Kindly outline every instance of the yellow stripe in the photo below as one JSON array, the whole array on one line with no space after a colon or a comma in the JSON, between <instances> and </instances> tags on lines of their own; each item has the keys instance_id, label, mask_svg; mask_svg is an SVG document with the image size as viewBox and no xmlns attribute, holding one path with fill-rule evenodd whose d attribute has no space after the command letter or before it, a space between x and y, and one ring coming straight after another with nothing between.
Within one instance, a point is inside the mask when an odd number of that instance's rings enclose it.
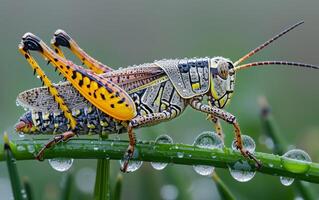
<instances>
[{"instance_id":1,"label":"yellow stripe","mask_svg":"<svg viewBox=\"0 0 319 200\"><path fill-rule=\"evenodd\" d=\"M31 66L34 71L35 69L35 73L40 77L44 84L44 85L48 87L49 91L54 98L57 103L64 114L64 115L69 121L71 127L73 130L76 126L76 121L73 117L69 109L64 102L64 101L59 95L57 90L53 85L49 79L47 77L38 64L28 52L24 51L22 47L19 47L19 51L25 56L28 62Z\"/></svg>"}]
</instances>

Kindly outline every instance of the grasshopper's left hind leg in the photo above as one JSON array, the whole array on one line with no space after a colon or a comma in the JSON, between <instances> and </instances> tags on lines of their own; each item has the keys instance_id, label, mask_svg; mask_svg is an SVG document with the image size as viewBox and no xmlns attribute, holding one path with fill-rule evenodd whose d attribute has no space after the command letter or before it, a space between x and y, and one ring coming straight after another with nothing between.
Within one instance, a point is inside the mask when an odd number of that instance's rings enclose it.
<instances>
[{"instance_id":1,"label":"grasshopper's left hind leg","mask_svg":"<svg viewBox=\"0 0 319 200\"><path fill-rule=\"evenodd\" d=\"M19 50L24 56L27 60L32 68L34 72L34 74L37 74L40 78L44 85L48 87L48 91L53 97L55 101L58 105L60 109L63 113L65 117L69 120L69 125L71 130L75 129L77 123L63 99L59 94L56 88L45 74L33 57L31 55L28 50L28 48L37 48L36 43L29 43L28 47L23 44L25 43L21 43L19 46ZM36 157L38 160L42 160L42 157L46 149L49 148L62 141L67 141L67 140L75 135L75 131L68 131L64 133L56 136L50 141L41 149Z\"/></svg>"}]
</instances>

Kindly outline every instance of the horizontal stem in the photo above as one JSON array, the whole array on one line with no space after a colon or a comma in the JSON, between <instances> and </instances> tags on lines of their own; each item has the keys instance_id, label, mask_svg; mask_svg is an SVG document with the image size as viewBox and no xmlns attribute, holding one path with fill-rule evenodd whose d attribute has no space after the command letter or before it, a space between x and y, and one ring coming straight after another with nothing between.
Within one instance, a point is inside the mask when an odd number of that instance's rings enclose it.
<instances>
[{"instance_id":1,"label":"horizontal stem","mask_svg":"<svg viewBox=\"0 0 319 200\"><path fill-rule=\"evenodd\" d=\"M228 165L233 165L240 160L244 159L240 153L229 148L217 149L206 149L184 144L156 144L153 142L138 142L136 145L137 156L132 159L153 162L163 162L187 165L212 165L219 168L228 168ZM120 140L80 139L71 139L66 143L62 143L46 151L44 157L46 159L60 157L66 157L78 159L95 159L106 158L118 160L122 158L128 146L128 142ZM284 159L280 156L266 153L256 152L255 156L264 164L258 171L262 173L293 178L315 183L319 183L319 163L304 162L295 160L290 160ZM10 141L10 146L14 156L18 160L29 160L34 159L34 154L48 141L45 139L20 139L22 140ZM255 164L252 160L247 160L252 169L255 169ZM3 152L0 151L0 161L4 160Z\"/></svg>"}]
</instances>

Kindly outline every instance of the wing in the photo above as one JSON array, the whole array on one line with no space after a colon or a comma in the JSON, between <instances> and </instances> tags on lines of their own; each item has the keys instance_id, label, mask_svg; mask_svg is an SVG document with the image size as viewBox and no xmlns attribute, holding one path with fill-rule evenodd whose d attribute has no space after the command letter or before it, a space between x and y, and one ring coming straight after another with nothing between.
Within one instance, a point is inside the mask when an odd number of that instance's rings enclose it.
<instances>
[{"instance_id":1,"label":"wing","mask_svg":"<svg viewBox=\"0 0 319 200\"><path fill-rule=\"evenodd\" d=\"M109 72L101 75L105 79L111 81L116 84L122 88L128 93L130 94L139 90L141 90L153 84L168 80L168 79L163 70L155 65L151 63L135 66ZM26 109L36 111L58 112L59 108L53 98L48 91L47 87L38 87L23 92L18 95L17 99L17 103ZM71 110L80 109L86 107L91 104L68 82L63 82L58 84L54 84L60 94L69 108Z\"/></svg>"}]
</instances>

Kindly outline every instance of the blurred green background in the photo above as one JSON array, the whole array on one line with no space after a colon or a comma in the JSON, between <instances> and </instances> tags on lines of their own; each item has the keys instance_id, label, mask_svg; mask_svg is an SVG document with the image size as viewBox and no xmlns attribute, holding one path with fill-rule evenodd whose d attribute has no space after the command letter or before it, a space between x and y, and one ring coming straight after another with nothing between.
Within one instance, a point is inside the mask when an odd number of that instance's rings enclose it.
<instances>
[{"instance_id":1,"label":"blurred green background","mask_svg":"<svg viewBox=\"0 0 319 200\"><path fill-rule=\"evenodd\" d=\"M205 0L201 1L179 0L169 0L154 1L150 0L110 1L60 0L44 1L0 0L0 42L1 46L0 89L0 130L9 132L11 138L17 137L12 128L20 115L25 111L20 107L16 107L15 98L19 92L40 85L39 80L34 77L25 59L18 53L17 46L24 32L32 32L41 37L44 41L49 42L55 30L59 28L66 30L86 51L99 60L115 68L152 61L157 59L212 56L224 56L234 61L287 26L303 19L306 23L248 61L279 59L319 64L318 52L319 48L319 1L276 0L260 1L249 0L237 1ZM319 103L319 71L298 69L290 69L286 67L274 66L270 67L240 71L237 75L235 95L227 109L238 117L243 133L252 136L257 144L257 151L271 152L263 143L265 138L262 134L257 100L259 96L265 95L272 106L275 118L288 143L309 153L313 161L319 162L319 126L318 121ZM178 193L177 199L219 199L215 186L209 177L203 177L195 173L190 166L169 165L166 169L159 171L153 170L147 162L135 173L124 174L123 199L165 199L161 193L167 185L172 185ZM279 177L257 174L254 179L246 183L239 183L230 176L227 170L216 170L238 199L294 199L293 187L287 187L280 184ZM177 119L154 127L137 130L138 139L154 140L159 134L169 134L177 142L191 144L196 136L203 131L212 129L211 123L205 120L205 115L188 109L185 113ZM60 184L66 173L60 173L52 169L47 162L18 161L19 175L28 177L34 188L36 199L59 199ZM75 160L71 170L75 177L73 189L74 198L83 199L90 199L94 183L94 174L96 162L91 160ZM5 163L0 163L0 199L11 199L9 180ZM229 146L233 137L232 128L224 123L227 145ZM60 81L59 77L41 61L42 66L53 80ZM112 161L112 179L114 180L120 169L117 161ZM308 185L318 190L318 185Z\"/></svg>"}]
</instances>

